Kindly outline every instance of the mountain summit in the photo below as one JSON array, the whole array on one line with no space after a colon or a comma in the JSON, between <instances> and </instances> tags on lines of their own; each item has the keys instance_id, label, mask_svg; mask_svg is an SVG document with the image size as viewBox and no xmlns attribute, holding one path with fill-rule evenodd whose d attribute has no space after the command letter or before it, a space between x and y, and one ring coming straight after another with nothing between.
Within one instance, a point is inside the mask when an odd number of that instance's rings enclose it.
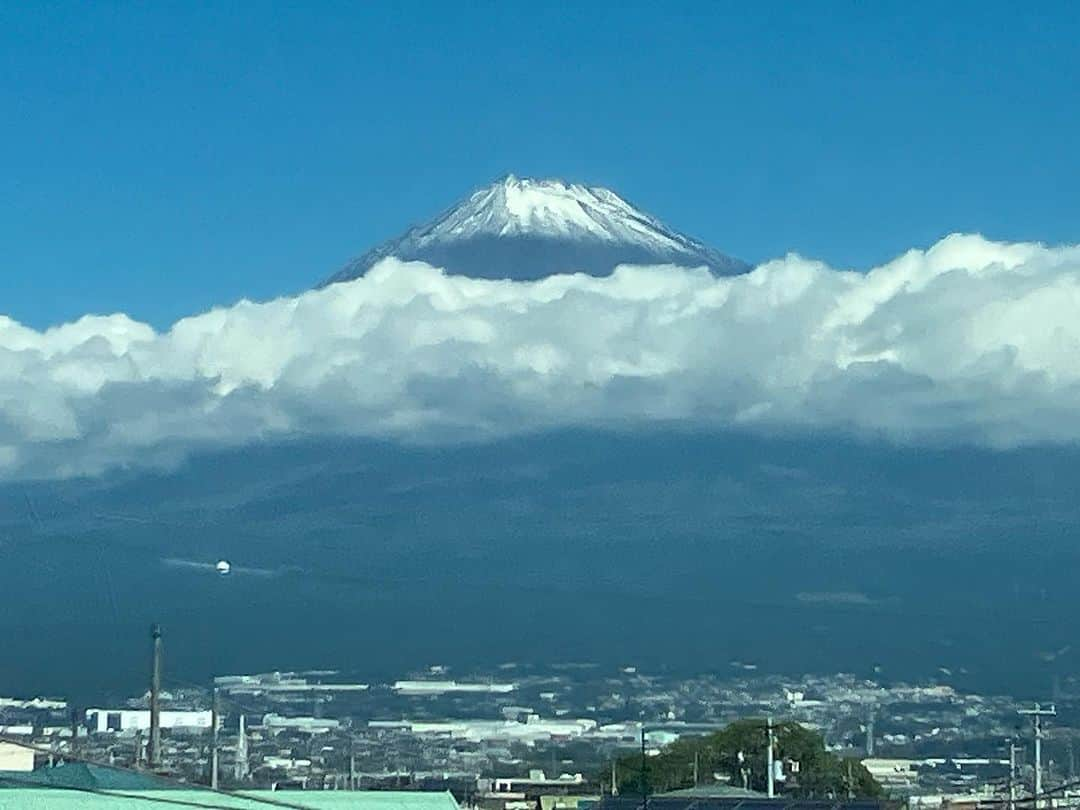
<instances>
[{"instance_id":1,"label":"mountain summit","mask_svg":"<svg viewBox=\"0 0 1080 810\"><path fill-rule=\"evenodd\" d=\"M706 266L716 275L734 275L750 269L746 263L726 256L666 226L662 222L638 209L608 189L552 180L535 180L509 176L479 190L432 221L376 247L346 265L323 285L356 279L384 257L423 261L456 274L475 278L533 280L560 273L582 272L596 276L609 275L618 264L672 264L690 267Z\"/></svg>"}]
</instances>

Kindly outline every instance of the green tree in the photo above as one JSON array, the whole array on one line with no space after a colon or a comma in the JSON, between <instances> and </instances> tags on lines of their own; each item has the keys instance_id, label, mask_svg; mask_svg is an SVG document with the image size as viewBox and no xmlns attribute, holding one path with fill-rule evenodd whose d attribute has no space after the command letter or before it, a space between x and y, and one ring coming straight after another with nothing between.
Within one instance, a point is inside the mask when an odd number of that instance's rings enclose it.
<instances>
[{"instance_id":1,"label":"green tree","mask_svg":"<svg viewBox=\"0 0 1080 810\"><path fill-rule=\"evenodd\" d=\"M765 720L740 720L708 736L682 738L662 749L658 755L647 758L645 775L649 793L659 793L693 786L694 761L697 757L700 785L711 783L713 773L724 774L732 785L742 787L745 780L750 789L764 791L767 784L766 761L767 733ZM845 797L878 798L883 796L883 789L859 761L841 758L826 750L823 737L793 722L774 724L776 759L799 762L799 771L778 787L783 794L801 798ZM640 754L621 757L616 764L616 779L620 792L641 794L643 786ZM602 784L610 786L610 772L602 775Z\"/></svg>"}]
</instances>

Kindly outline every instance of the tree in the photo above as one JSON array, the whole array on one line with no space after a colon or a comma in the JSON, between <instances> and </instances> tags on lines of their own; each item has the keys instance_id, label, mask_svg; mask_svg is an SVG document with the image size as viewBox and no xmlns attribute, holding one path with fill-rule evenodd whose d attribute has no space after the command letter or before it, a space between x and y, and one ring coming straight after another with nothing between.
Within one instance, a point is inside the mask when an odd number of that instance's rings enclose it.
<instances>
[{"instance_id":1,"label":"tree","mask_svg":"<svg viewBox=\"0 0 1080 810\"><path fill-rule=\"evenodd\" d=\"M751 789L765 792L767 784L766 762L767 733L765 720L740 720L715 733L701 737L685 737L663 748L658 755L647 758L646 774L649 793L656 793L692 787L695 756L698 762L699 784L712 783L714 773L724 774L732 785L741 787L745 784ZM876 798L883 796L883 789L859 761L841 758L826 750L823 737L793 722L774 724L776 759L799 762L799 770L778 787L783 794L799 798L847 797ZM641 794L643 785L640 754L619 758L616 764L616 779L620 792ZM602 781L609 785L611 776L604 774Z\"/></svg>"}]
</instances>

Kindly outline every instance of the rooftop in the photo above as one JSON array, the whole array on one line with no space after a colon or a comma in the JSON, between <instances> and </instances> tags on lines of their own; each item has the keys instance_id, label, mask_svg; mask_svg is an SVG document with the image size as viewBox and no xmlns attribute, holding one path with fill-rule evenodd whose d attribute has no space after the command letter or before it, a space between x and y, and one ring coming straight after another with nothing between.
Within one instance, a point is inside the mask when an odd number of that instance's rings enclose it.
<instances>
[{"instance_id":1,"label":"rooftop","mask_svg":"<svg viewBox=\"0 0 1080 810\"><path fill-rule=\"evenodd\" d=\"M120 790L95 792L92 788L65 787L45 788L34 786L7 790L0 789L0 810L141 810L152 810L156 805L165 808L179 806L225 808L240 810L260 810L274 804L318 810L344 808L351 810L460 810L454 798L447 792L389 791L247 791L240 793L213 793L205 789L177 790ZM14 787L9 781L4 787Z\"/></svg>"}]
</instances>

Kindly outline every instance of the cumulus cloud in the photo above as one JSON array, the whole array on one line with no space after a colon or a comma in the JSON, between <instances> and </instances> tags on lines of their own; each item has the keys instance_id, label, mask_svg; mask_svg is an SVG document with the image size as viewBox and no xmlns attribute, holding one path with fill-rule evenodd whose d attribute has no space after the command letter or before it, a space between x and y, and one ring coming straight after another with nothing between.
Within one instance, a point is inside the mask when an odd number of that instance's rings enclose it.
<instances>
[{"instance_id":1,"label":"cumulus cloud","mask_svg":"<svg viewBox=\"0 0 1080 810\"><path fill-rule=\"evenodd\" d=\"M765 263L746 276L718 279L699 269L621 266L608 278L567 275L530 283L456 278L424 264L385 260L356 281L264 303L243 302L179 321L165 334L123 315L92 316L41 333L0 317L0 477L92 475L115 466L170 463L196 448L299 435L367 436L409 441L462 441L546 428L675 424L702 428L840 432L904 442L977 443L999 446L1080 440L1080 248L998 243L957 234L864 273L836 270L796 255Z\"/></svg>"}]
</instances>

